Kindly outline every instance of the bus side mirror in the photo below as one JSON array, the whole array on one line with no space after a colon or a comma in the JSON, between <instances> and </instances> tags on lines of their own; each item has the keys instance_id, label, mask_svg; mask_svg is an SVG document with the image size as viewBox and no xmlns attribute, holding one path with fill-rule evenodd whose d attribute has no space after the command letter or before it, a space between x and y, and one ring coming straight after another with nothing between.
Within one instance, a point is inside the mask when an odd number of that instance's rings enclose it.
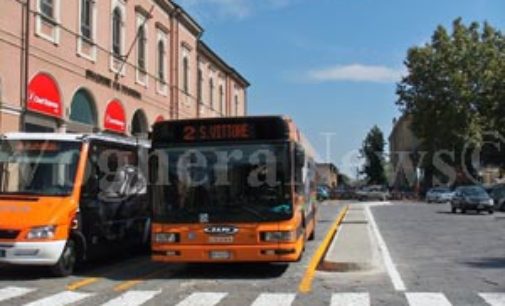
<instances>
[{"instance_id":1,"label":"bus side mirror","mask_svg":"<svg viewBox=\"0 0 505 306\"><path fill-rule=\"evenodd\" d=\"M298 168L302 168L305 164L305 153L303 148L299 146L298 145L295 149L295 166Z\"/></svg>"}]
</instances>

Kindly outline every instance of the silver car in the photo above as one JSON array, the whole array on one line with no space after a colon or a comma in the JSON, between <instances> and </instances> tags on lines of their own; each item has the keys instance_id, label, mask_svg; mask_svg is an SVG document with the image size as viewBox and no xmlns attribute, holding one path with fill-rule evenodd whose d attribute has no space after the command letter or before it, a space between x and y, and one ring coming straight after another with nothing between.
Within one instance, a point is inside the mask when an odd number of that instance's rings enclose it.
<instances>
[{"instance_id":1,"label":"silver car","mask_svg":"<svg viewBox=\"0 0 505 306\"><path fill-rule=\"evenodd\" d=\"M386 201L391 198L389 191L385 187L377 185L375 186L370 186L364 187L356 192L356 197L357 197L359 201L372 200Z\"/></svg>"},{"instance_id":2,"label":"silver car","mask_svg":"<svg viewBox=\"0 0 505 306\"><path fill-rule=\"evenodd\" d=\"M425 198L426 202L431 203L445 203L450 202L454 194L448 187L435 187L430 189L427 193Z\"/></svg>"}]
</instances>

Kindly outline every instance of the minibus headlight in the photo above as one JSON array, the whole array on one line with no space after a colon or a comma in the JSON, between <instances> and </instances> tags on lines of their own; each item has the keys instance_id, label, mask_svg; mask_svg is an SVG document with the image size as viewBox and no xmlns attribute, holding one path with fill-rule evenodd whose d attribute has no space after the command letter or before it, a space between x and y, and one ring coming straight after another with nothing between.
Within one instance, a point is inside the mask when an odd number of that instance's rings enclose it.
<instances>
[{"instance_id":1,"label":"minibus headlight","mask_svg":"<svg viewBox=\"0 0 505 306\"><path fill-rule=\"evenodd\" d=\"M179 234L177 233L155 233L154 237L154 241L158 243L174 243L179 242Z\"/></svg>"},{"instance_id":2,"label":"minibus headlight","mask_svg":"<svg viewBox=\"0 0 505 306\"><path fill-rule=\"evenodd\" d=\"M49 239L53 238L55 234L56 228L55 226L44 226L40 227L37 227L31 228L27 235L26 239Z\"/></svg>"},{"instance_id":3,"label":"minibus headlight","mask_svg":"<svg viewBox=\"0 0 505 306\"><path fill-rule=\"evenodd\" d=\"M283 241L281 242L290 241L294 241L295 239L295 232L291 231L271 231L267 232L262 232L261 237L262 235L262 240L268 242L276 242Z\"/></svg>"}]
</instances>

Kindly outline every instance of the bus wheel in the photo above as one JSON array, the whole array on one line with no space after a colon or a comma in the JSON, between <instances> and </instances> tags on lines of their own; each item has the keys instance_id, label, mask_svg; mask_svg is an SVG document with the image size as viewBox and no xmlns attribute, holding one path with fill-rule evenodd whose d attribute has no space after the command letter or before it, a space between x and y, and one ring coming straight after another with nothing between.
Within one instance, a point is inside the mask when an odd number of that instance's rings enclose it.
<instances>
[{"instance_id":1,"label":"bus wheel","mask_svg":"<svg viewBox=\"0 0 505 306\"><path fill-rule=\"evenodd\" d=\"M51 269L52 274L58 277L63 277L71 275L74 269L75 264L77 260L76 246L74 240L68 240L64 249L58 261Z\"/></svg>"}]
</instances>

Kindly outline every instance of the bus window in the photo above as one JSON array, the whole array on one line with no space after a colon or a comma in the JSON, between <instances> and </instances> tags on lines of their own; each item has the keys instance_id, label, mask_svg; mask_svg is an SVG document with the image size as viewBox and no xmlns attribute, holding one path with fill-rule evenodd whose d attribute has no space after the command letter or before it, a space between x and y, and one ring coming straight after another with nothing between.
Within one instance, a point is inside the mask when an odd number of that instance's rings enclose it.
<instances>
[{"instance_id":1,"label":"bus window","mask_svg":"<svg viewBox=\"0 0 505 306\"><path fill-rule=\"evenodd\" d=\"M293 172L294 170L295 186L295 190L296 194L301 195L303 195L305 191L304 188L304 177L305 155L304 148L297 144L295 147L294 152L294 167Z\"/></svg>"}]
</instances>

